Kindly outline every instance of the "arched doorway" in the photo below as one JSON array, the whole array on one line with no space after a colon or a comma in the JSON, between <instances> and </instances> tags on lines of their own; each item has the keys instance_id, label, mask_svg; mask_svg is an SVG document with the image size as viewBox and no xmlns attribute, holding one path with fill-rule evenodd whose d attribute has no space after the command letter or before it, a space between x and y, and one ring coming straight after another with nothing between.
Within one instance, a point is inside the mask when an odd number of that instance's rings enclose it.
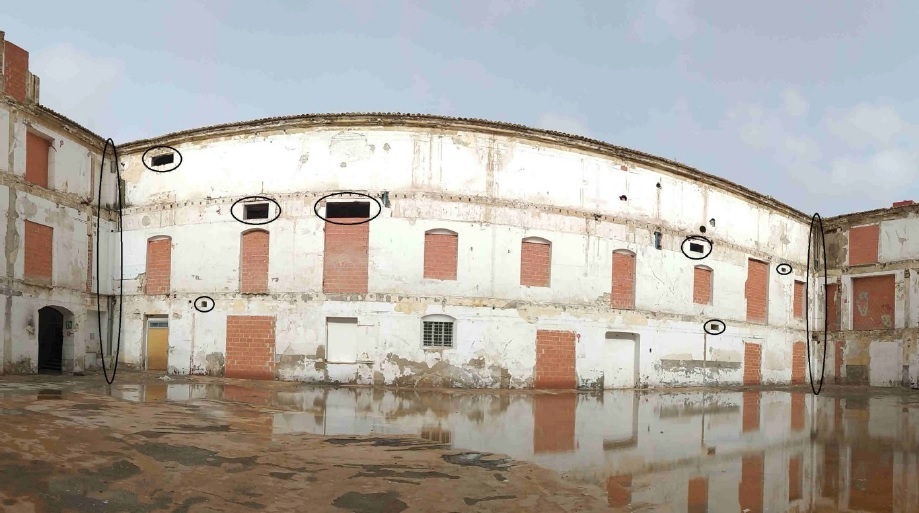
<instances>
[{"instance_id":1,"label":"arched doorway","mask_svg":"<svg viewBox=\"0 0 919 513\"><path fill-rule=\"evenodd\" d=\"M38 372L46 374L60 374L62 370L64 331L64 314L57 309L49 306L39 309L38 348Z\"/></svg>"}]
</instances>

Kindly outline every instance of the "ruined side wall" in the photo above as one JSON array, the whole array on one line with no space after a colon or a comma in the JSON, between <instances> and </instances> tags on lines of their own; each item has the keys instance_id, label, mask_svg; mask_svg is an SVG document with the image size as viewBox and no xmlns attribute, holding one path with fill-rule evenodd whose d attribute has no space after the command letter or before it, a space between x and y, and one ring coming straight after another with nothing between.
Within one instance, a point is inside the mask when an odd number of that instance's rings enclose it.
<instances>
[{"instance_id":1,"label":"ruined side wall","mask_svg":"<svg viewBox=\"0 0 919 513\"><path fill-rule=\"evenodd\" d=\"M92 185L99 183L90 176L94 166L97 175L102 150L77 135L78 130L59 123L36 107L0 102L0 166L0 211L5 212L0 221L0 231L4 238L4 251L0 261L3 267L2 287L4 299L3 334L0 344L0 368L5 372L33 372L37 370L38 342L38 309L52 305L64 313L65 322L70 322L70 328L65 329L63 359L64 371L81 371L88 364L95 364L98 339L93 339L87 348L89 320L95 323L95 298L88 293L95 288L96 272L89 282L90 254L90 236L95 237L95 214L89 203L96 198ZM24 276L26 260L32 257L25 252L24 237L26 220L53 228L51 284L39 283ZM51 140L48 188L26 182L26 134L30 131ZM111 237L114 229L110 213L105 213L100 230L100 255L101 293L110 295L117 285L112 281L114 258ZM114 174L108 173L104 181L103 204L111 204L114 197ZM103 298L103 311L107 301Z\"/></svg>"},{"instance_id":2,"label":"ruined side wall","mask_svg":"<svg viewBox=\"0 0 919 513\"><path fill-rule=\"evenodd\" d=\"M276 360L280 379L466 386L532 386L537 329L577 332L576 373L581 386L628 386L631 367L636 352L606 338L607 331L638 334L639 383L646 386L741 382L745 340L764 344L761 372L764 382L787 382L791 377L792 342L803 340L803 321L792 317L792 289L806 256L807 224L722 191L628 162L505 137L440 130L399 129L347 130L326 128L171 144L182 153L182 165L170 173L153 173L140 162L144 147L124 157L129 209L125 217L126 295L125 362L143 366L145 316L168 314L170 321L169 367L172 372L222 373L228 315L277 315ZM385 190L390 203L370 225L368 295L322 294L324 223L312 210L320 196L352 189L379 198ZM235 221L228 212L233 202L250 194L275 198L284 214L263 228L269 232L269 279L267 295L239 295L240 234L251 227ZM424 231L443 228L459 233L457 281L423 279ZM159 235L172 237L172 295L144 296L146 240ZM551 287L522 287L519 283L520 240L537 236L552 242ZM767 326L747 323L744 290L749 257L769 262L769 305ZM326 362L326 317L357 317L358 364L336 364ZM611 309L612 251L625 249L636 253L635 311ZM456 348L434 351L420 346L421 317L440 313L457 318ZM693 304L693 274L697 262L714 268L713 305ZM704 226L716 249L702 263L688 259L681 252L681 242ZM720 336L704 335L701 324L710 317L725 320L729 329ZM214 298L217 307L205 314L195 310L191 301L204 294ZM773 272L778 262L791 262L796 272L786 277ZM653 246L655 232L661 232L661 250Z\"/></svg>"},{"instance_id":3,"label":"ruined side wall","mask_svg":"<svg viewBox=\"0 0 919 513\"><path fill-rule=\"evenodd\" d=\"M827 247L836 258L831 258L829 282L838 284L840 331L831 332L827 367L835 369L839 382L880 386L919 386L919 278L916 273L919 268L919 219L916 207L909 206L841 217L832 220L827 228ZM857 280L873 277L892 277L881 283Z\"/></svg>"}]
</instances>

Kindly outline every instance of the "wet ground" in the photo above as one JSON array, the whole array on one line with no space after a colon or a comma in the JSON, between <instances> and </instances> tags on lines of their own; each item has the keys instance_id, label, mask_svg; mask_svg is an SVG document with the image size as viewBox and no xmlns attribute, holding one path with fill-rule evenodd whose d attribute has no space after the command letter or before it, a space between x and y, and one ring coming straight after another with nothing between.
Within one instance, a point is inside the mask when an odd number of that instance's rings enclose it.
<instances>
[{"instance_id":1,"label":"wet ground","mask_svg":"<svg viewBox=\"0 0 919 513\"><path fill-rule=\"evenodd\" d=\"M320 511L357 513L535 511L809 512L822 511L919 512L919 390L828 387L816 398L809 389L614 391L599 393L563 393L310 387L300 384L173 376L165 382L153 374L119 372L115 385L107 386L99 373L85 376L0 376L0 512L113 512Z\"/></svg>"}]
</instances>

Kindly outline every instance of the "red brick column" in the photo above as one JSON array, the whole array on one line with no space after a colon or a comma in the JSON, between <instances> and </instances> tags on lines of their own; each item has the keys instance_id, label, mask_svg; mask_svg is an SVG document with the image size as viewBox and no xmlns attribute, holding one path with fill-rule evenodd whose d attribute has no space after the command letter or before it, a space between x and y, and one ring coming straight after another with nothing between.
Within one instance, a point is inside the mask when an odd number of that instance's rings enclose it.
<instances>
[{"instance_id":1,"label":"red brick column","mask_svg":"<svg viewBox=\"0 0 919 513\"><path fill-rule=\"evenodd\" d=\"M146 279L145 294L152 295L169 294L171 285L170 281L171 273L171 238L167 237L153 239L147 242Z\"/></svg>"}]
</instances>

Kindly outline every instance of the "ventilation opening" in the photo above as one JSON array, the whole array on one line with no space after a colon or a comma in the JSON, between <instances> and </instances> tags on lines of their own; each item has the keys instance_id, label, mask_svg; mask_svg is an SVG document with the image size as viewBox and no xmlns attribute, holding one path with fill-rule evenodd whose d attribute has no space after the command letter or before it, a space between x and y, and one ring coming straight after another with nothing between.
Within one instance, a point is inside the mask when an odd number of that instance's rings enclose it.
<instances>
[{"instance_id":1,"label":"ventilation opening","mask_svg":"<svg viewBox=\"0 0 919 513\"><path fill-rule=\"evenodd\" d=\"M654 232L654 247L659 250L662 249L662 233L660 232Z\"/></svg>"},{"instance_id":2,"label":"ventilation opening","mask_svg":"<svg viewBox=\"0 0 919 513\"><path fill-rule=\"evenodd\" d=\"M698 253L703 253L704 251L704 247L702 244L690 242L690 251Z\"/></svg>"},{"instance_id":3,"label":"ventilation opening","mask_svg":"<svg viewBox=\"0 0 919 513\"><path fill-rule=\"evenodd\" d=\"M174 163L174 154L170 153L166 154L160 155L152 157L152 161L151 166L161 166Z\"/></svg>"},{"instance_id":4,"label":"ventilation opening","mask_svg":"<svg viewBox=\"0 0 919 513\"><path fill-rule=\"evenodd\" d=\"M203 300L201 303L201 307L204 308L205 308L209 307L209 303L207 300Z\"/></svg>"},{"instance_id":5,"label":"ventilation opening","mask_svg":"<svg viewBox=\"0 0 919 513\"><path fill-rule=\"evenodd\" d=\"M261 203L259 204L244 205L244 217L246 220L255 219L269 219L269 203Z\"/></svg>"},{"instance_id":6,"label":"ventilation opening","mask_svg":"<svg viewBox=\"0 0 919 513\"><path fill-rule=\"evenodd\" d=\"M705 226L703 225L702 227L701 225L699 229L701 233L705 233L707 230Z\"/></svg>"},{"instance_id":7,"label":"ventilation opening","mask_svg":"<svg viewBox=\"0 0 919 513\"><path fill-rule=\"evenodd\" d=\"M333 202L327 203L326 210L326 218L330 219L343 218L365 218L369 217L370 211L370 202L353 201L355 202Z\"/></svg>"}]
</instances>

